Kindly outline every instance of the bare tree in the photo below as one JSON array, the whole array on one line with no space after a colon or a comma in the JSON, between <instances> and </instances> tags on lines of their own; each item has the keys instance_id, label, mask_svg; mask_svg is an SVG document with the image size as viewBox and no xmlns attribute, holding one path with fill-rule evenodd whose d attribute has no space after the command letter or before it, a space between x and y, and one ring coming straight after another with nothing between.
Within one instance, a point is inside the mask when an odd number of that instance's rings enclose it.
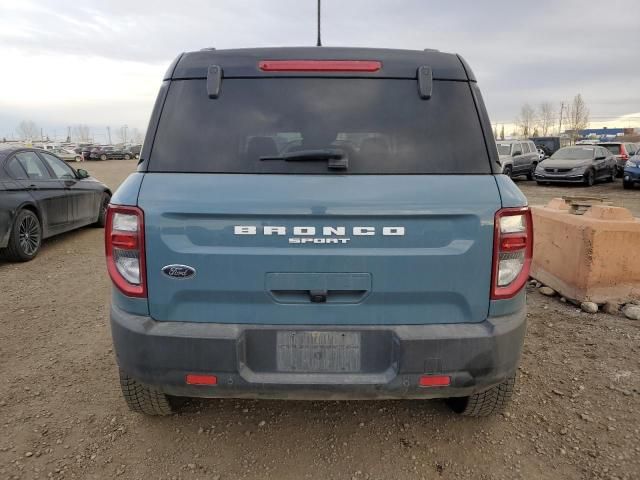
<instances>
[{"instance_id":1,"label":"bare tree","mask_svg":"<svg viewBox=\"0 0 640 480\"><path fill-rule=\"evenodd\" d=\"M535 111L533 107L529 104L525 103L521 108L519 117L517 118L516 123L520 129L520 133L525 137L529 137L533 129L535 122Z\"/></svg>"},{"instance_id":2,"label":"bare tree","mask_svg":"<svg viewBox=\"0 0 640 480\"><path fill-rule=\"evenodd\" d=\"M78 142L87 142L91 140L90 129L87 124L79 124L72 127L71 131L71 135L74 140Z\"/></svg>"},{"instance_id":3,"label":"bare tree","mask_svg":"<svg viewBox=\"0 0 640 480\"><path fill-rule=\"evenodd\" d=\"M567 108L567 116L566 120L568 129L573 143L579 136L581 131L589 127L589 117L590 113L581 95L582 94L577 94Z\"/></svg>"},{"instance_id":4,"label":"bare tree","mask_svg":"<svg viewBox=\"0 0 640 480\"><path fill-rule=\"evenodd\" d=\"M25 141L28 140L32 140L39 136L39 129L37 125L33 121L29 120L22 120L16 129L17 134L20 139Z\"/></svg>"},{"instance_id":5,"label":"bare tree","mask_svg":"<svg viewBox=\"0 0 640 480\"><path fill-rule=\"evenodd\" d=\"M137 128L133 127L135 128L130 129L129 134L130 142L134 144L140 144L143 142L144 136L144 132L142 132Z\"/></svg>"},{"instance_id":6,"label":"bare tree","mask_svg":"<svg viewBox=\"0 0 640 480\"><path fill-rule=\"evenodd\" d=\"M540 128L542 132L542 136L547 136L554 128L556 119L553 105L549 102L542 102L539 107L538 117L538 121Z\"/></svg>"}]
</instances>

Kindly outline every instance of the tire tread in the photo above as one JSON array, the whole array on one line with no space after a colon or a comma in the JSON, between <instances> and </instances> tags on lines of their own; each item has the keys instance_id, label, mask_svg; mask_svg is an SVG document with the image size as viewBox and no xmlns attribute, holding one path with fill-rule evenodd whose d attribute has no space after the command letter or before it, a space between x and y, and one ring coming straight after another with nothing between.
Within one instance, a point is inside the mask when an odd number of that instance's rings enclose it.
<instances>
[{"instance_id":1,"label":"tire tread","mask_svg":"<svg viewBox=\"0 0 640 480\"><path fill-rule=\"evenodd\" d=\"M130 410L148 415L157 416L162 416L171 415L173 411L169 396L154 387L142 384L130 377L124 372L120 371L120 383L123 396Z\"/></svg>"}]
</instances>

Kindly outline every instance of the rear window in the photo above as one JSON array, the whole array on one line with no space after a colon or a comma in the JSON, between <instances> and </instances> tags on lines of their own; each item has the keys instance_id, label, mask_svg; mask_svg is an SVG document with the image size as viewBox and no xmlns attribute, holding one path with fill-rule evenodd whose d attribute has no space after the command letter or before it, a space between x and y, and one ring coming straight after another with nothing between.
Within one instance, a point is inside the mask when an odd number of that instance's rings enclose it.
<instances>
[{"instance_id":1,"label":"rear window","mask_svg":"<svg viewBox=\"0 0 640 480\"><path fill-rule=\"evenodd\" d=\"M468 82L434 81L431 100L420 99L416 80L405 79L267 78L223 79L219 99L209 99L205 80L175 80L171 83L147 166L148 171L163 172L321 174L468 174L491 173L489 157ZM327 161L295 161L261 160L261 157L275 157L294 152L337 148L348 157L348 170L329 170Z\"/></svg>"},{"instance_id":2,"label":"rear window","mask_svg":"<svg viewBox=\"0 0 640 480\"><path fill-rule=\"evenodd\" d=\"M609 145L601 145L604 147L608 149L611 153L615 155L619 155L621 152L621 146L618 144L613 144Z\"/></svg>"}]
</instances>

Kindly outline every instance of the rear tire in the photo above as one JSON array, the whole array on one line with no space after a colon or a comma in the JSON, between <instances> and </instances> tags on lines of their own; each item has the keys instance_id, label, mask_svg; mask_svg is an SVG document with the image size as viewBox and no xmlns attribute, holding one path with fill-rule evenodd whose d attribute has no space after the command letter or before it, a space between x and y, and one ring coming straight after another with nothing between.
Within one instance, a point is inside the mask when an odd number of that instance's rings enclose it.
<instances>
[{"instance_id":1,"label":"rear tire","mask_svg":"<svg viewBox=\"0 0 640 480\"><path fill-rule=\"evenodd\" d=\"M14 221L7 246L2 253L4 258L10 261L23 262L29 261L36 257L41 246L42 238L42 228L39 220L35 213L29 210L22 210L17 213Z\"/></svg>"},{"instance_id":2,"label":"rear tire","mask_svg":"<svg viewBox=\"0 0 640 480\"><path fill-rule=\"evenodd\" d=\"M76 156L75 158L75 162L80 162L82 161L82 157L80 156Z\"/></svg>"},{"instance_id":3,"label":"rear tire","mask_svg":"<svg viewBox=\"0 0 640 480\"><path fill-rule=\"evenodd\" d=\"M606 179L606 181L610 183L615 181L615 180L617 176L616 171L616 167L612 168L610 174Z\"/></svg>"},{"instance_id":4,"label":"rear tire","mask_svg":"<svg viewBox=\"0 0 640 480\"><path fill-rule=\"evenodd\" d=\"M104 192L102 196L100 207L100 211L99 214L98 219L94 225L95 227L100 228L104 228L106 224L106 211L110 201L111 197L108 193Z\"/></svg>"},{"instance_id":5,"label":"rear tire","mask_svg":"<svg viewBox=\"0 0 640 480\"><path fill-rule=\"evenodd\" d=\"M105 161L107 160L107 156L104 154L103 153L100 157L100 160Z\"/></svg>"},{"instance_id":6,"label":"rear tire","mask_svg":"<svg viewBox=\"0 0 640 480\"><path fill-rule=\"evenodd\" d=\"M496 414L502 412L509 403L512 397L516 379L515 374L503 382L483 392L477 393L467 397L451 398L447 400L450 407L454 412L464 416L480 417L484 417Z\"/></svg>"},{"instance_id":7,"label":"rear tire","mask_svg":"<svg viewBox=\"0 0 640 480\"><path fill-rule=\"evenodd\" d=\"M504 169L503 174L509 177L510 178L512 178L512 167L510 166L506 166Z\"/></svg>"},{"instance_id":8,"label":"rear tire","mask_svg":"<svg viewBox=\"0 0 640 480\"><path fill-rule=\"evenodd\" d=\"M121 390L126 403L130 410L135 412L153 416L166 416L173 414L173 409L170 396L153 387L142 384L130 377L121 370L119 371Z\"/></svg>"},{"instance_id":9,"label":"rear tire","mask_svg":"<svg viewBox=\"0 0 640 480\"><path fill-rule=\"evenodd\" d=\"M530 181L534 179L534 173L537 167L538 162L533 162L530 170L527 174L526 178Z\"/></svg>"},{"instance_id":10,"label":"rear tire","mask_svg":"<svg viewBox=\"0 0 640 480\"><path fill-rule=\"evenodd\" d=\"M129 154L125 154L124 156L124 160L130 160L130 158L131 158Z\"/></svg>"}]
</instances>

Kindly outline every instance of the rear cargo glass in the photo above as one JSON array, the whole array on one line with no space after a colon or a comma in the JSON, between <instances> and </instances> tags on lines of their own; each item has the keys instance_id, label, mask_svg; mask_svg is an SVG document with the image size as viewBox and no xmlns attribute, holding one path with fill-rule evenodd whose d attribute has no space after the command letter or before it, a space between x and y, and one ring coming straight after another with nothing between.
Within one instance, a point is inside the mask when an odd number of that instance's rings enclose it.
<instances>
[{"instance_id":1,"label":"rear cargo glass","mask_svg":"<svg viewBox=\"0 0 640 480\"><path fill-rule=\"evenodd\" d=\"M621 146L618 144L610 144L606 145L600 145L608 149L611 153L615 155L619 155L621 152Z\"/></svg>"},{"instance_id":2,"label":"rear cargo glass","mask_svg":"<svg viewBox=\"0 0 640 480\"><path fill-rule=\"evenodd\" d=\"M489 159L482 131L469 86L466 82L434 81L432 99L420 100L416 79L270 78L224 79L219 98L208 98L205 80L178 80L171 83L147 166L148 171L165 172L317 174L491 174ZM259 158L279 156L290 152L337 148L348 155L348 170L329 170L326 161L264 161Z\"/></svg>"}]
</instances>

